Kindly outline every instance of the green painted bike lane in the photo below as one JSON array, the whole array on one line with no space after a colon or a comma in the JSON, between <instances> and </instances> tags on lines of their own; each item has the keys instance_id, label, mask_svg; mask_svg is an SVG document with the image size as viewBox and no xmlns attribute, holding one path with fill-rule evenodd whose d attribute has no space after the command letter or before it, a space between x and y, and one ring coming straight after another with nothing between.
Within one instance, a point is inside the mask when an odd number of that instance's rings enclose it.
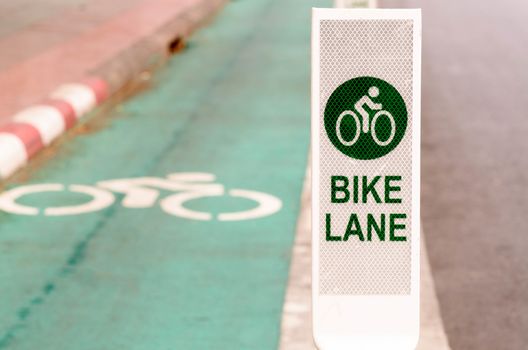
<instances>
[{"instance_id":1,"label":"green painted bike lane","mask_svg":"<svg viewBox=\"0 0 528 350\"><path fill-rule=\"evenodd\" d=\"M109 208L87 214L55 217L16 215L0 211L0 349L273 349L277 347L282 308L309 142L309 30L310 4L303 0L254 0L231 2L214 22L191 38L189 47L155 75L152 87L111 112L103 128L92 133L80 136L62 147L54 158L31 175L29 182L7 182L7 188L46 183L94 185L99 181L123 178L160 177L179 172L211 172L228 190L234 188L263 192L280 198L283 209L272 215L257 219L227 222L190 220L164 213L158 204L150 208L123 208L121 194ZM187 208L215 213L251 209L255 203L246 199L224 196L190 201ZM42 207L80 204L90 199L84 194L62 192L27 195L18 201L22 204ZM171 194L163 190L161 198Z\"/></svg>"}]
</instances>

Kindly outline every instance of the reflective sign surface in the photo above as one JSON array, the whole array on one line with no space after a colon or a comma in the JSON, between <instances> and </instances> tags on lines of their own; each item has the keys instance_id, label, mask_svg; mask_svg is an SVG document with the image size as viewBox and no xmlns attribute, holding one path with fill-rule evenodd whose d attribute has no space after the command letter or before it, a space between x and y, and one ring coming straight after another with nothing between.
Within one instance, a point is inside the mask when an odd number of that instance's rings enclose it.
<instances>
[{"instance_id":1,"label":"reflective sign surface","mask_svg":"<svg viewBox=\"0 0 528 350\"><path fill-rule=\"evenodd\" d=\"M339 344L349 346L353 344L373 349L373 344L391 344L391 348L406 348L418 337L420 206L419 202L420 136L420 12L416 10L315 9L314 14L312 40L312 130L313 176L312 189L314 331L317 344L329 344L328 337L339 337Z\"/></svg>"}]
</instances>

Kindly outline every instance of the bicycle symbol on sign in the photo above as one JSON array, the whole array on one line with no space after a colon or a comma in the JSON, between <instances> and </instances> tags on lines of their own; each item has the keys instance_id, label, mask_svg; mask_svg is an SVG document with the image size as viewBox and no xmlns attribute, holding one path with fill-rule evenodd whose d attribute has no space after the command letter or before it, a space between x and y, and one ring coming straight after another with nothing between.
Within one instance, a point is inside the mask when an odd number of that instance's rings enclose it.
<instances>
[{"instance_id":1,"label":"bicycle symbol on sign","mask_svg":"<svg viewBox=\"0 0 528 350\"><path fill-rule=\"evenodd\" d=\"M11 189L0 194L0 210L8 213L22 215L37 215L42 212L46 216L56 216L77 215L99 211L111 206L115 201L115 193L123 194L122 206L128 208L150 208L156 204L160 195L160 190L178 192L160 200L159 204L162 210L168 214L187 219L206 221L213 220L212 213L188 209L184 204L190 201L210 197L217 197L227 195L231 197L251 200L257 204L253 209L236 212L228 212L217 214L216 219L220 221L235 221L255 219L273 215L281 209L282 205L281 200L274 196L266 193L242 189L236 189L226 190L224 186L215 182L215 175L208 173L173 173L164 178L152 177L130 178L102 181L93 186L79 185L41 184L22 186ZM48 192L60 192L66 191L88 195L92 198L87 202L79 205L39 208L21 204L17 200L26 195Z\"/></svg>"},{"instance_id":2,"label":"bicycle symbol on sign","mask_svg":"<svg viewBox=\"0 0 528 350\"><path fill-rule=\"evenodd\" d=\"M396 130L396 123L394 118L390 112L382 109L383 107L381 103L376 103L370 98L375 98L379 96L379 87L373 86L368 89L368 94L359 99L354 105L355 110L359 113L362 118L362 124L356 113L351 110L345 110L338 117L336 125L336 134L340 142L345 146L352 146L357 142L360 136L361 132L366 133L370 132L375 143L381 146L385 146L391 143L395 136ZM355 134L351 141L346 141L341 134L341 125L342 121L345 116L350 116L354 119L355 125ZM376 133L376 124L378 119L383 116L387 117L390 123L390 135L385 141L381 141ZM372 111L377 111L371 121L369 119L369 114L364 107L366 104Z\"/></svg>"}]
</instances>

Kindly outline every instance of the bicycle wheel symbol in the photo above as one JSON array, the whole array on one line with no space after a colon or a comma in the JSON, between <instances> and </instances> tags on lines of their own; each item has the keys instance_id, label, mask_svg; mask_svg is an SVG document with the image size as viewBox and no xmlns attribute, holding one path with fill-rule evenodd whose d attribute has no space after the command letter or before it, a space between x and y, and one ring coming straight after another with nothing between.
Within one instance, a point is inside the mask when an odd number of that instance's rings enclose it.
<instances>
[{"instance_id":1,"label":"bicycle wheel symbol","mask_svg":"<svg viewBox=\"0 0 528 350\"><path fill-rule=\"evenodd\" d=\"M381 110L376 113L372 119L367 129L376 144L380 146L386 146L392 142L396 133L396 123L393 116L389 112L385 110ZM336 127L336 134L341 144L345 146L353 146L358 140L361 134L361 124L360 120L354 111L347 110L342 112L339 116L337 120ZM376 130L376 124L381 116L385 116L388 120L390 124L390 133L388 138L384 141L380 140ZM343 120L347 115L353 118L355 125L354 131L355 130L353 138L349 141L345 140L341 132Z\"/></svg>"},{"instance_id":2,"label":"bicycle wheel symbol","mask_svg":"<svg viewBox=\"0 0 528 350\"><path fill-rule=\"evenodd\" d=\"M11 214L35 216L41 212L46 216L62 216L83 214L101 210L106 208L113 204L115 199L112 193L92 186L76 185L71 185L67 187L61 184L37 184L18 187L5 192L0 195L0 210ZM43 209L27 205L23 205L17 202L21 197L32 194L51 192L62 192L67 191L74 193L78 193L90 196L92 198L83 204L71 206L47 207Z\"/></svg>"},{"instance_id":3,"label":"bicycle wheel symbol","mask_svg":"<svg viewBox=\"0 0 528 350\"><path fill-rule=\"evenodd\" d=\"M396 131L396 124L393 116L389 112L385 110L381 110L376 113L373 118L371 124L371 135L374 140L378 145L382 146L386 146L391 143L394 138ZM386 116L390 123L390 135L385 141L381 141L378 137L376 129L376 124L380 116Z\"/></svg>"},{"instance_id":4,"label":"bicycle wheel symbol","mask_svg":"<svg viewBox=\"0 0 528 350\"><path fill-rule=\"evenodd\" d=\"M237 221L255 219L271 215L279 211L282 206L282 202L277 198L268 194L260 192L238 189L228 190L228 195L235 198L243 198L251 200L257 203L257 207L244 211L228 213L221 213L216 217L220 221ZM202 192L199 191L195 192L181 193L170 196L161 201L160 206L167 213L176 216L189 219L204 221L212 220L212 214L207 212L202 212L189 209L185 206L186 202L193 200L210 197L221 196L225 195L223 187L221 189Z\"/></svg>"}]
</instances>

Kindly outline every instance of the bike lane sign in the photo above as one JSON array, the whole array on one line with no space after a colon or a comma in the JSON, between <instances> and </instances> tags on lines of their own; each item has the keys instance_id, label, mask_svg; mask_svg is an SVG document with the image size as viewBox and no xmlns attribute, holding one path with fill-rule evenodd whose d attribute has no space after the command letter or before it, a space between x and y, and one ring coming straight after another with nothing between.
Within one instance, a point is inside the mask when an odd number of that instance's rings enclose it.
<instances>
[{"instance_id":1,"label":"bike lane sign","mask_svg":"<svg viewBox=\"0 0 528 350\"><path fill-rule=\"evenodd\" d=\"M313 313L314 339L320 349L413 349L417 341L419 330L420 163L420 90L421 10L314 9L312 25L312 165Z\"/></svg>"}]
</instances>

